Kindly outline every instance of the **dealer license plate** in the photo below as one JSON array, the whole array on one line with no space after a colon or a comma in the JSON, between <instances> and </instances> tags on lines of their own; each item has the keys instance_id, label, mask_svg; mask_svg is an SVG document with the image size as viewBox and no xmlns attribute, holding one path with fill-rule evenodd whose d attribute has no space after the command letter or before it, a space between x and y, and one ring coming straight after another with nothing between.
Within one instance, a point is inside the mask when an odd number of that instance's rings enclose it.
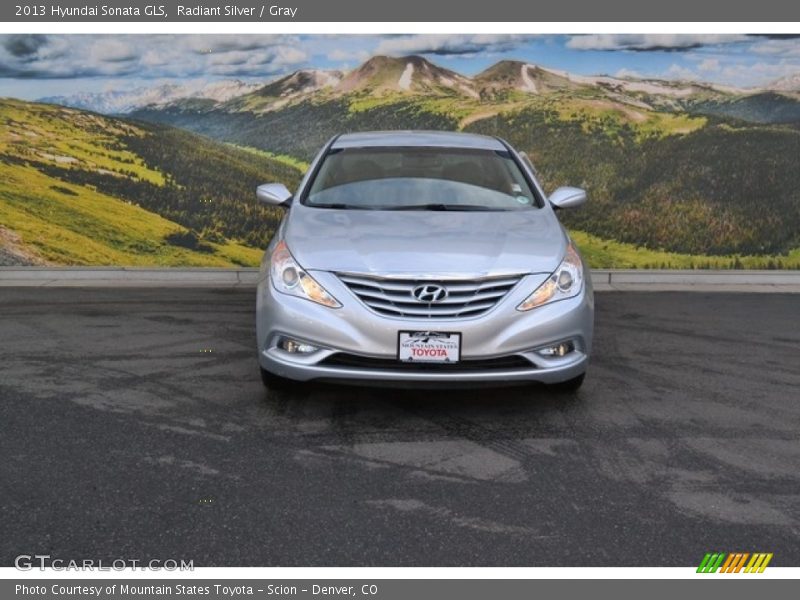
<instances>
[{"instance_id":1,"label":"dealer license plate","mask_svg":"<svg viewBox=\"0 0 800 600\"><path fill-rule=\"evenodd\" d=\"M398 357L400 361L434 363L451 363L458 362L460 358L461 342L461 334L452 332L416 331L400 331L398 345Z\"/></svg>"}]
</instances>

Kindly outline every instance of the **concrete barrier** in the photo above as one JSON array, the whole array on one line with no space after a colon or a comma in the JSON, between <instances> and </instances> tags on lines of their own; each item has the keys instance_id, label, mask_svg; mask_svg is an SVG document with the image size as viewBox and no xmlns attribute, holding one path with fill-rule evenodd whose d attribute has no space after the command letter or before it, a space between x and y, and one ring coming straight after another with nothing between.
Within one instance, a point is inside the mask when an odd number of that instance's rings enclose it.
<instances>
[{"instance_id":1,"label":"concrete barrier","mask_svg":"<svg viewBox=\"0 0 800 600\"><path fill-rule=\"evenodd\" d=\"M258 283L259 271L255 268L226 269L222 268L148 268L126 267L0 267L0 287L253 287ZM711 291L800 293L800 271L692 270L594 270L590 273L596 291L689 291L706 292Z\"/></svg>"},{"instance_id":2,"label":"concrete barrier","mask_svg":"<svg viewBox=\"0 0 800 600\"><path fill-rule=\"evenodd\" d=\"M223 268L148 268L126 267L0 267L0 286L43 287L224 287L255 286L258 281L259 271L255 268L227 269Z\"/></svg>"},{"instance_id":3,"label":"concrete barrier","mask_svg":"<svg viewBox=\"0 0 800 600\"><path fill-rule=\"evenodd\" d=\"M760 270L592 270L592 279L595 289L599 291L691 291L704 292L708 291L767 292L800 293L800 271Z\"/></svg>"}]
</instances>

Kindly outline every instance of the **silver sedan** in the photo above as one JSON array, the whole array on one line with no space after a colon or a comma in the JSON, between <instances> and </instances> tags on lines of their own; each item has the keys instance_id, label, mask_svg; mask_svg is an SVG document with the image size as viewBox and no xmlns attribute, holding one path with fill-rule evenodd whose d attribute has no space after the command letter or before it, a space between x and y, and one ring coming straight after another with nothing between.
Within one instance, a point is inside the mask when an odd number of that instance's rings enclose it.
<instances>
[{"instance_id":1,"label":"silver sedan","mask_svg":"<svg viewBox=\"0 0 800 600\"><path fill-rule=\"evenodd\" d=\"M583 381L591 349L594 311L591 281L580 254L556 216L555 210L579 205L587 199L584 190L562 187L546 198L528 158L497 138L459 133L421 132L375 132L340 135L328 142L319 153L293 196L281 183L259 186L257 196L262 202L288 209L262 260L257 299L258 359L266 386L296 385L291 380L398 385L462 385L540 382L576 390Z\"/></svg>"}]
</instances>

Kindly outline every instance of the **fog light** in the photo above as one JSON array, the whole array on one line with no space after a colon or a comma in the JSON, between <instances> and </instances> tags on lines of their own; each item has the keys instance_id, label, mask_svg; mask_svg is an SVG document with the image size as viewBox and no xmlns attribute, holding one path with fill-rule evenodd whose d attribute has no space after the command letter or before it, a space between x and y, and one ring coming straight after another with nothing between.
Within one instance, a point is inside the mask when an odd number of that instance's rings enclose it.
<instances>
[{"instance_id":1,"label":"fog light","mask_svg":"<svg viewBox=\"0 0 800 600\"><path fill-rule=\"evenodd\" d=\"M281 349L289 353L296 354L308 354L317 351L319 348L313 345L289 338L281 338L278 345Z\"/></svg>"},{"instance_id":2,"label":"fog light","mask_svg":"<svg viewBox=\"0 0 800 600\"><path fill-rule=\"evenodd\" d=\"M571 342L564 342L551 346L539 349L535 352L544 357L562 357L574 351L574 344Z\"/></svg>"}]
</instances>

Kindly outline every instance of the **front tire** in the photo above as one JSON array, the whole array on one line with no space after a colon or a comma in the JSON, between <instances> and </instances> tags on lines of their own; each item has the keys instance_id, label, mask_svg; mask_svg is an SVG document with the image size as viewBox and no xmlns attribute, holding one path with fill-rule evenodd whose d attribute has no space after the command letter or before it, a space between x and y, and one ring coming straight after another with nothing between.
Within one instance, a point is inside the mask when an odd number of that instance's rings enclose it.
<instances>
[{"instance_id":1,"label":"front tire","mask_svg":"<svg viewBox=\"0 0 800 600\"><path fill-rule=\"evenodd\" d=\"M268 390L277 391L284 391L297 386L297 383L288 379L274 374L262 368L260 368L261 379L263 384Z\"/></svg>"},{"instance_id":2,"label":"front tire","mask_svg":"<svg viewBox=\"0 0 800 600\"><path fill-rule=\"evenodd\" d=\"M552 390L563 393L572 393L577 392L584 382L585 376L585 372L576 377L563 382L556 383L549 386Z\"/></svg>"}]
</instances>

